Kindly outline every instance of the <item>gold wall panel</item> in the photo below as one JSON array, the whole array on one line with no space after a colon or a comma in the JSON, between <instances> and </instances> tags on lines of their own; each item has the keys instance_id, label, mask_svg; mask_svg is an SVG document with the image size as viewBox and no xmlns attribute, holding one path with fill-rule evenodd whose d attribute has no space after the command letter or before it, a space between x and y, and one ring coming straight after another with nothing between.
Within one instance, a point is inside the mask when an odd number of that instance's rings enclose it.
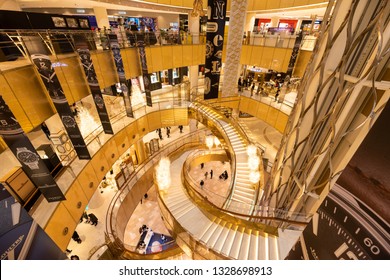
<instances>
[{"instance_id":1,"label":"gold wall panel","mask_svg":"<svg viewBox=\"0 0 390 280\"><path fill-rule=\"evenodd\" d=\"M277 119L274 127L280 132L283 133L287 124L289 116L281 112L279 112L278 117Z\"/></svg>"},{"instance_id":2,"label":"gold wall panel","mask_svg":"<svg viewBox=\"0 0 390 280\"><path fill-rule=\"evenodd\" d=\"M175 125L175 122L173 110L169 109L167 110L161 110L160 113L161 125L162 127L173 126Z\"/></svg>"},{"instance_id":3,"label":"gold wall panel","mask_svg":"<svg viewBox=\"0 0 390 280\"><path fill-rule=\"evenodd\" d=\"M58 76L61 86L64 86L65 95L67 96L69 105L82 99L90 94L89 87L85 79L85 75L81 67L81 63L78 57L74 56L61 58L61 56L57 56L57 58L54 57L52 61L55 62L59 62L64 66L55 67L55 70ZM65 89L69 90L68 94ZM62 75L58 75L61 71ZM69 102L72 100L74 102ZM69 94L71 97L70 99Z\"/></svg>"},{"instance_id":4,"label":"gold wall panel","mask_svg":"<svg viewBox=\"0 0 390 280\"><path fill-rule=\"evenodd\" d=\"M97 152L92 159L91 162L96 175L99 181L101 181L108 171L110 170L111 166L112 165L109 165L103 152Z\"/></svg>"},{"instance_id":5,"label":"gold wall panel","mask_svg":"<svg viewBox=\"0 0 390 280\"><path fill-rule=\"evenodd\" d=\"M137 48L124 48L126 49L121 49L121 53L125 71L126 79L137 77L142 75L139 59L139 54L138 56Z\"/></svg>"},{"instance_id":6,"label":"gold wall panel","mask_svg":"<svg viewBox=\"0 0 390 280\"><path fill-rule=\"evenodd\" d=\"M256 115L257 117L258 118L262 120L266 120L269 108L269 106L263 103L259 102Z\"/></svg>"},{"instance_id":7,"label":"gold wall panel","mask_svg":"<svg viewBox=\"0 0 390 280\"><path fill-rule=\"evenodd\" d=\"M287 49L281 48L274 48L272 65L272 69L276 71L284 72L286 71L283 71L282 67L284 64L284 63L286 52ZM286 69L287 71L287 68Z\"/></svg>"},{"instance_id":8,"label":"gold wall panel","mask_svg":"<svg viewBox=\"0 0 390 280\"><path fill-rule=\"evenodd\" d=\"M94 169L91 162L89 162L84 168L77 178L77 182L80 184L81 188L85 195L88 201L90 200L97 188L100 183L100 181L97 177Z\"/></svg>"},{"instance_id":9,"label":"gold wall panel","mask_svg":"<svg viewBox=\"0 0 390 280\"><path fill-rule=\"evenodd\" d=\"M186 66L194 64L191 62L193 61L192 56L193 56L192 49L192 45L182 45L182 62L183 66Z\"/></svg>"},{"instance_id":10,"label":"gold wall panel","mask_svg":"<svg viewBox=\"0 0 390 280\"><path fill-rule=\"evenodd\" d=\"M115 135L114 139L118 152L119 156L123 155L127 149L128 150L130 148L130 144L128 136L125 129L123 129Z\"/></svg>"},{"instance_id":11,"label":"gold wall panel","mask_svg":"<svg viewBox=\"0 0 390 280\"><path fill-rule=\"evenodd\" d=\"M136 122L133 122L125 128L126 133L130 142L130 143L129 143L131 147L131 144L132 144L140 138L138 127Z\"/></svg>"},{"instance_id":12,"label":"gold wall panel","mask_svg":"<svg viewBox=\"0 0 390 280\"><path fill-rule=\"evenodd\" d=\"M116 146L116 142L114 141L107 141L109 142L105 143L102 149L106 158L108 165L111 166L114 164L119 157L119 153Z\"/></svg>"},{"instance_id":13,"label":"gold wall panel","mask_svg":"<svg viewBox=\"0 0 390 280\"><path fill-rule=\"evenodd\" d=\"M149 128L148 120L147 116L144 116L136 120L139 136L142 137L148 133L149 133L150 129Z\"/></svg>"},{"instance_id":14,"label":"gold wall panel","mask_svg":"<svg viewBox=\"0 0 390 280\"><path fill-rule=\"evenodd\" d=\"M148 121L149 131L152 131L162 127L161 120L160 112L158 110L157 112L153 112L148 114Z\"/></svg>"},{"instance_id":15,"label":"gold wall panel","mask_svg":"<svg viewBox=\"0 0 390 280\"><path fill-rule=\"evenodd\" d=\"M278 117L279 112L280 111L272 107L269 107L268 113L267 116L266 122L272 126L275 127L276 121Z\"/></svg>"},{"instance_id":16,"label":"gold wall panel","mask_svg":"<svg viewBox=\"0 0 390 280\"><path fill-rule=\"evenodd\" d=\"M302 78L305 72L307 66L311 57L312 53L312 51L308 51L300 50L298 55L296 63L294 68L293 75L293 76L300 77Z\"/></svg>"},{"instance_id":17,"label":"gold wall panel","mask_svg":"<svg viewBox=\"0 0 390 280\"><path fill-rule=\"evenodd\" d=\"M117 72L114 63L111 51L106 50L108 51L103 51L91 52L91 56L98 79L100 88L105 88L110 86L118 82Z\"/></svg>"},{"instance_id":18,"label":"gold wall panel","mask_svg":"<svg viewBox=\"0 0 390 280\"><path fill-rule=\"evenodd\" d=\"M88 202L87 198L81 188L81 187L76 179L68 190L65 196L66 198L67 199L61 202L67 209L76 223L78 223L83 212L84 212L86 205L87 207Z\"/></svg>"},{"instance_id":19,"label":"gold wall panel","mask_svg":"<svg viewBox=\"0 0 390 280\"><path fill-rule=\"evenodd\" d=\"M150 47L151 58L152 60L153 70L152 72L160 71L164 69L163 65L162 54L162 47ZM149 59L148 61L147 60L149 66Z\"/></svg>"},{"instance_id":20,"label":"gold wall panel","mask_svg":"<svg viewBox=\"0 0 390 280\"><path fill-rule=\"evenodd\" d=\"M200 51L200 45L192 45L192 64L190 65L197 65L201 64L200 62L200 58L202 54Z\"/></svg>"},{"instance_id":21,"label":"gold wall panel","mask_svg":"<svg viewBox=\"0 0 390 280\"><path fill-rule=\"evenodd\" d=\"M271 69L272 69L274 57L274 52L275 48L271 47L263 47L263 51L260 64L261 65L266 68Z\"/></svg>"},{"instance_id":22,"label":"gold wall panel","mask_svg":"<svg viewBox=\"0 0 390 280\"><path fill-rule=\"evenodd\" d=\"M174 65L174 62L172 58L173 53L173 49L172 46L162 46L161 48L162 66L163 68L161 69L172 69Z\"/></svg>"},{"instance_id":23,"label":"gold wall panel","mask_svg":"<svg viewBox=\"0 0 390 280\"><path fill-rule=\"evenodd\" d=\"M62 251L65 251L71 238L76 227L78 223L75 223L73 218L67 209L64 204L60 203L51 217L48 222L44 230Z\"/></svg>"},{"instance_id":24,"label":"gold wall panel","mask_svg":"<svg viewBox=\"0 0 390 280\"><path fill-rule=\"evenodd\" d=\"M255 102L251 103L247 108L247 111L246 112L254 116L256 115L258 108L258 106L259 102Z\"/></svg>"},{"instance_id":25,"label":"gold wall panel","mask_svg":"<svg viewBox=\"0 0 390 280\"><path fill-rule=\"evenodd\" d=\"M55 114L54 108L52 105L47 92L42 86L37 75L32 66L25 67L17 68L11 70L5 71L0 74L0 93L20 124L23 129L26 133L39 125L48 118Z\"/></svg>"},{"instance_id":26,"label":"gold wall panel","mask_svg":"<svg viewBox=\"0 0 390 280\"><path fill-rule=\"evenodd\" d=\"M172 54L172 59L174 62L174 67L180 67L184 66L183 63L183 51L181 46L175 46L177 45L173 46L172 45L173 56Z\"/></svg>"},{"instance_id":27,"label":"gold wall panel","mask_svg":"<svg viewBox=\"0 0 390 280\"><path fill-rule=\"evenodd\" d=\"M281 1L280 2L280 8L285 8L293 6L294 2L294 0L283 0Z\"/></svg>"},{"instance_id":28,"label":"gold wall panel","mask_svg":"<svg viewBox=\"0 0 390 280\"><path fill-rule=\"evenodd\" d=\"M184 109L175 109L173 110L175 122L175 125L188 125L188 109L186 108L182 108Z\"/></svg>"},{"instance_id":29,"label":"gold wall panel","mask_svg":"<svg viewBox=\"0 0 390 280\"><path fill-rule=\"evenodd\" d=\"M267 9L275 9L280 8L280 3L284 0L273 0L271 1L269 0L265 3L267 3L266 8Z\"/></svg>"},{"instance_id":30,"label":"gold wall panel","mask_svg":"<svg viewBox=\"0 0 390 280\"><path fill-rule=\"evenodd\" d=\"M252 100L248 98L244 97L242 97L240 102L239 109L241 111L247 112L248 110L248 108Z\"/></svg>"},{"instance_id":31,"label":"gold wall panel","mask_svg":"<svg viewBox=\"0 0 390 280\"><path fill-rule=\"evenodd\" d=\"M152 53L151 54L151 49L150 47L146 48L145 46L146 61L147 63L148 73L152 73L158 71L154 69Z\"/></svg>"}]
</instances>

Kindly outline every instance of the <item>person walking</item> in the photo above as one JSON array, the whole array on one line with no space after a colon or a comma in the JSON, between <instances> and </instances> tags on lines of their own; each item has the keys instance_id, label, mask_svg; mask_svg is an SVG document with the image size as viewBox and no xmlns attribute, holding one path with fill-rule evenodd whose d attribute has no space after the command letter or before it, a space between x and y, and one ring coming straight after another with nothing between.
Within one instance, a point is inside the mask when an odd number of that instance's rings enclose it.
<instances>
[{"instance_id":1,"label":"person walking","mask_svg":"<svg viewBox=\"0 0 390 280\"><path fill-rule=\"evenodd\" d=\"M213 175L213 170L211 168L210 173L210 179L212 179Z\"/></svg>"},{"instance_id":2,"label":"person walking","mask_svg":"<svg viewBox=\"0 0 390 280\"><path fill-rule=\"evenodd\" d=\"M78 243L78 244L82 243L82 241L78 233L76 232L78 231L74 231L73 236L72 234L72 239Z\"/></svg>"},{"instance_id":3,"label":"person walking","mask_svg":"<svg viewBox=\"0 0 390 280\"><path fill-rule=\"evenodd\" d=\"M279 100L278 99L279 93L280 95L280 90L278 89L275 95L275 101Z\"/></svg>"},{"instance_id":4,"label":"person walking","mask_svg":"<svg viewBox=\"0 0 390 280\"><path fill-rule=\"evenodd\" d=\"M204 181L202 179L200 182L200 188L203 189L204 183Z\"/></svg>"},{"instance_id":5,"label":"person walking","mask_svg":"<svg viewBox=\"0 0 390 280\"><path fill-rule=\"evenodd\" d=\"M208 174L207 170L204 175L205 175L205 179L207 179L208 175Z\"/></svg>"},{"instance_id":6,"label":"person walking","mask_svg":"<svg viewBox=\"0 0 390 280\"><path fill-rule=\"evenodd\" d=\"M93 225L97 226L98 222L98 218L92 213L91 213L89 214L88 215L89 219L92 225Z\"/></svg>"},{"instance_id":7,"label":"person walking","mask_svg":"<svg viewBox=\"0 0 390 280\"><path fill-rule=\"evenodd\" d=\"M253 96L254 89L255 87L255 83L252 83L251 90L251 96Z\"/></svg>"},{"instance_id":8,"label":"person walking","mask_svg":"<svg viewBox=\"0 0 390 280\"><path fill-rule=\"evenodd\" d=\"M201 163L200 166L202 170L204 167L204 163Z\"/></svg>"}]
</instances>

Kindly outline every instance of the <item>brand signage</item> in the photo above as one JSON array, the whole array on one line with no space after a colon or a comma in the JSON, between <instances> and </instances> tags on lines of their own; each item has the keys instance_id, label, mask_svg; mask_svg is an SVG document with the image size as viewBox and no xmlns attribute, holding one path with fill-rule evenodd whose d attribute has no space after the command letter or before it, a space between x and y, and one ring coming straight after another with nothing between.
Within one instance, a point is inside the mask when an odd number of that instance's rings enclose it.
<instances>
[{"instance_id":1,"label":"brand signage","mask_svg":"<svg viewBox=\"0 0 390 280\"><path fill-rule=\"evenodd\" d=\"M218 94L220 75L222 65L221 58L222 60L222 55L224 36L224 32L226 17L226 10L227 0L208 0L208 9L209 11L207 25L207 31L205 70L205 86L204 99L209 99L218 98Z\"/></svg>"},{"instance_id":2,"label":"brand signage","mask_svg":"<svg viewBox=\"0 0 390 280\"><path fill-rule=\"evenodd\" d=\"M65 200L65 198L59 187L50 173L47 167L24 132L13 114L0 94L0 134L9 148L21 164L24 171L31 180L49 202Z\"/></svg>"},{"instance_id":3,"label":"brand signage","mask_svg":"<svg viewBox=\"0 0 390 280\"><path fill-rule=\"evenodd\" d=\"M79 159L91 159L90 155L84 140L70 108L68 102L58 79L55 72L50 59L47 55L36 53L32 53L31 56L33 62L36 67L45 86L48 91L50 96L66 130L78 156Z\"/></svg>"},{"instance_id":4,"label":"brand signage","mask_svg":"<svg viewBox=\"0 0 390 280\"><path fill-rule=\"evenodd\" d=\"M113 131L104 101L98 82L98 81L87 43L84 37L75 35L74 37L75 48L80 57L81 61L92 96L100 119L103 129L106 134L114 134Z\"/></svg>"},{"instance_id":5,"label":"brand signage","mask_svg":"<svg viewBox=\"0 0 390 280\"><path fill-rule=\"evenodd\" d=\"M136 44L138 51L140 59L144 86L147 105L151 107L152 107L151 88L150 82L150 78L148 72L145 49L144 35L143 34L139 34L138 36L137 34L137 40Z\"/></svg>"},{"instance_id":6,"label":"brand signage","mask_svg":"<svg viewBox=\"0 0 390 280\"><path fill-rule=\"evenodd\" d=\"M124 68L119 46L117 36L116 34L109 34L109 41L111 50L113 54L114 60L116 67L123 96L126 111L126 115L129 117L134 117L132 110L130 95L131 97L131 86L126 80Z\"/></svg>"}]
</instances>

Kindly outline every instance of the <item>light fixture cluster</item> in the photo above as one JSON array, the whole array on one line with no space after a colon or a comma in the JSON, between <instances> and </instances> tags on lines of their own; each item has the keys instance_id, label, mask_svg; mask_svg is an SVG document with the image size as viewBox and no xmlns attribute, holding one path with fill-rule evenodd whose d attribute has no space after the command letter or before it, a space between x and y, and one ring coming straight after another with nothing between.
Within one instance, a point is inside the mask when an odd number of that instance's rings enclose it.
<instances>
[{"instance_id":1,"label":"light fixture cluster","mask_svg":"<svg viewBox=\"0 0 390 280\"><path fill-rule=\"evenodd\" d=\"M258 183L260 179L260 174L259 169L260 159L258 155L257 154L257 147L251 144L247 146L248 164L249 170L250 168L249 178L250 182L256 184L254 183Z\"/></svg>"},{"instance_id":2,"label":"light fixture cluster","mask_svg":"<svg viewBox=\"0 0 390 280\"><path fill-rule=\"evenodd\" d=\"M218 138L214 136L210 135L208 137L207 135L205 139L206 145L210 150L214 145L217 147L221 144Z\"/></svg>"},{"instance_id":3,"label":"light fixture cluster","mask_svg":"<svg viewBox=\"0 0 390 280\"><path fill-rule=\"evenodd\" d=\"M168 189L171 183L170 170L170 163L171 165L169 158L165 157L164 157L162 158L161 158L155 169L155 176L159 189L162 190Z\"/></svg>"}]
</instances>

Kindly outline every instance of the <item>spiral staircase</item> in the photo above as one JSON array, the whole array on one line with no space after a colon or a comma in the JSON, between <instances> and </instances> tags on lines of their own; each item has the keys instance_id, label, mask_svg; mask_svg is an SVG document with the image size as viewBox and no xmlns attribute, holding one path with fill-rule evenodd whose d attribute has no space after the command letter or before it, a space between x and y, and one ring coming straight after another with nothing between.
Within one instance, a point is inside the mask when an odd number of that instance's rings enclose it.
<instances>
[{"instance_id":1,"label":"spiral staircase","mask_svg":"<svg viewBox=\"0 0 390 280\"><path fill-rule=\"evenodd\" d=\"M244 223L237 223L209 213L192 199L183 185L181 173L176 170L182 170L185 160L191 151L186 151L171 164L171 179L172 183L169 189L160 193L161 203L169 212L175 221L197 242L223 259L258 260L276 260L284 257L296 241L301 232L300 230L280 230L271 234L255 227L251 227ZM213 123L215 127L219 129L226 142L232 149L234 156L231 178L231 191L222 209L228 213L239 213L244 220L251 215L259 194L249 180L249 170L247 162L248 158L246 149L249 142L222 114L203 103L194 102L189 105L190 109L194 110L204 118Z\"/></svg>"}]
</instances>

